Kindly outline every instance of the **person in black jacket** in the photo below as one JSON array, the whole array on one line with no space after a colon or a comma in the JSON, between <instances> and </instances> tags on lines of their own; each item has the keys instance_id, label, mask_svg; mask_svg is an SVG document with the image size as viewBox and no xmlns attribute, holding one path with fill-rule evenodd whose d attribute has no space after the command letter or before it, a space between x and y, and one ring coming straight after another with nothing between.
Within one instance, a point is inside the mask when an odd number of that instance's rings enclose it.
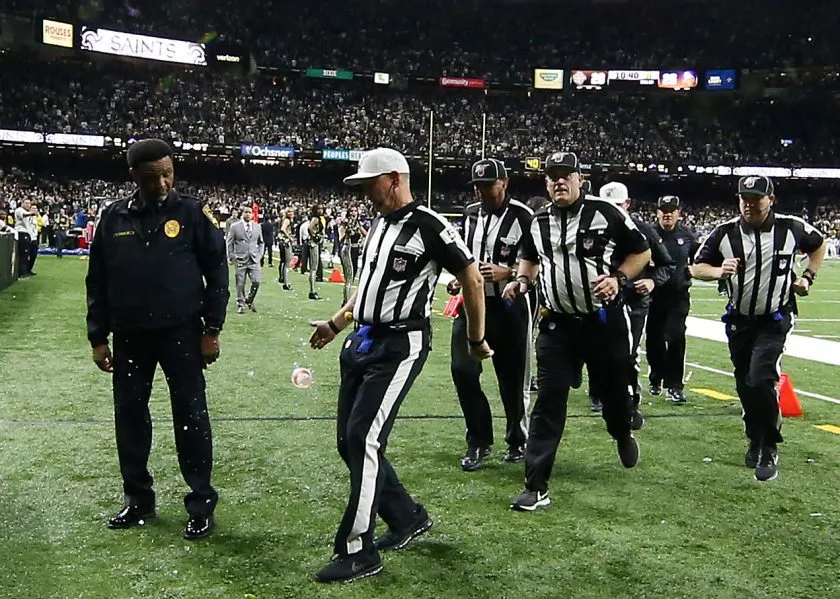
<instances>
[{"instance_id":1,"label":"person in black jacket","mask_svg":"<svg viewBox=\"0 0 840 599\"><path fill-rule=\"evenodd\" d=\"M169 387L180 470L191 491L183 500L189 517L183 536L191 540L206 537L212 532L217 493L211 485L212 439L206 401L203 369L219 357L218 337L224 323L229 294L224 237L211 219L212 215L195 199L181 196L173 189L174 177L171 147L163 140L149 139L132 144L127 155L130 174L138 187L130 197L111 202L102 213L91 248L86 282L87 298L87 335L93 349L93 360L101 370L113 374L116 438L125 499L125 507L108 521L108 527L122 529L139 525L156 514L153 481L147 467L152 438L152 426L148 407L156 366L161 365ZM108 335L113 335L114 355L108 347Z\"/></svg>"},{"instance_id":2,"label":"person in black jacket","mask_svg":"<svg viewBox=\"0 0 840 599\"><path fill-rule=\"evenodd\" d=\"M661 238L650 225L631 214L632 221L647 240L651 250L651 262L638 277L626 283L622 289L623 300L629 309L630 326L633 339L631 373L630 378L633 391L633 411L631 429L636 430L641 429L644 424L644 419L639 409L641 393L638 377L640 363L638 351L648 316L652 293L669 281L674 272L675 264ZM611 182L599 188L599 196L603 199L610 201L629 212L631 201L627 187L623 183ZM600 411L602 405L597 388L597 382L590 378L590 403L593 411Z\"/></svg>"},{"instance_id":3,"label":"person in black jacket","mask_svg":"<svg viewBox=\"0 0 840 599\"><path fill-rule=\"evenodd\" d=\"M268 260L268 264L270 268L273 267L273 249L275 237L275 225L276 215L272 213L267 213L262 218L261 226L264 244L264 251L263 255L260 259L261 268L264 264L267 255Z\"/></svg>"},{"instance_id":4,"label":"person in black jacket","mask_svg":"<svg viewBox=\"0 0 840 599\"><path fill-rule=\"evenodd\" d=\"M690 294L691 279L685 274L700 244L694 232L680 223L680 199L675 196L663 196L658 201L656 233L660 236L675 264L674 273L668 281L654 290L646 328L646 352L650 370L649 379L651 396L661 395L663 383L667 391L667 399L677 404L686 403L683 384L685 365L686 343L686 321L690 308Z\"/></svg>"}]
</instances>

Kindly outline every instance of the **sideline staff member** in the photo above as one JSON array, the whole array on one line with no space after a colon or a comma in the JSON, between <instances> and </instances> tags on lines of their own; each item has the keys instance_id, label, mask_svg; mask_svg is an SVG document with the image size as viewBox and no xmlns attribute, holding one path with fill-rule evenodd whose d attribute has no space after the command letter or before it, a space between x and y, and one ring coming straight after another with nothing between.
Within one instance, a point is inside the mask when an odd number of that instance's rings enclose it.
<instances>
[{"instance_id":1,"label":"sideline staff member","mask_svg":"<svg viewBox=\"0 0 840 599\"><path fill-rule=\"evenodd\" d=\"M526 292L539 276L544 308L536 347L538 371L538 397L532 413L525 455L525 490L511 503L512 510L531 511L549 505L548 486L558 446L565 428L569 390L577 380L581 362L585 363L591 376L602 382L599 386L607 430L615 441L621 463L627 468L635 467L639 458L639 447L631 431L631 400L628 388L630 381L631 343L628 312L621 300L620 292L623 285L638 275L649 262L651 254L646 240L626 213L607 201L584 195L581 188L580 164L576 153L556 152L546 160L545 183L552 204L537 211L523 239L517 279L505 288L504 296L510 300Z\"/></svg>"},{"instance_id":2,"label":"sideline staff member","mask_svg":"<svg viewBox=\"0 0 840 599\"><path fill-rule=\"evenodd\" d=\"M656 233L660 236L675 265L673 273L669 280L654 289L646 328L646 352L650 370L649 378L651 395L659 396L664 382L667 400L680 404L687 402L684 392L684 379L686 344L686 321L690 308L690 290L691 282L686 270L699 245L695 233L680 223L680 199L675 196L663 196L658 201Z\"/></svg>"},{"instance_id":3,"label":"sideline staff member","mask_svg":"<svg viewBox=\"0 0 840 599\"><path fill-rule=\"evenodd\" d=\"M528 294L507 303L502 297L503 288L513 277L523 233L528 229L533 213L527 206L507 196L508 178L504 163L495 159L483 159L473 164L471 182L480 201L468 206L464 213L464 235L467 246L479 262L479 269L485 281L484 287L486 314L485 326L487 339L494 349L493 363L506 416L505 440L508 448L503 460L507 462L516 463L523 461L527 429L527 409L530 402L530 366L531 304ZM458 317L453 320L451 340L451 372L466 424L467 450L460 462L464 471L478 471L484 458L488 456L494 440L492 416L488 399L481 387L480 378L483 368L468 352L467 329L461 304ZM457 293L458 281L453 281L448 289Z\"/></svg>"},{"instance_id":4,"label":"sideline staff member","mask_svg":"<svg viewBox=\"0 0 840 599\"><path fill-rule=\"evenodd\" d=\"M116 200L103 211L91 249L87 279L87 333L93 349L93 359L101 370L113 373L116 438L126 506L108 522L109 528L130 528L155 515L155 496L152 477L147 468L152 438L152 426L148 406L156 367L159 363L166 376L170 392L176 445L181 472L191 491L184 500L189 519L183 533L186 539L200 539L212 533L212 517L218 496L211 484L212 454L211 430L206 401L203 368L220 356L218 336L224 322L229 295L225 245L222 234L196 199L181 196L173 189L174 177L171 147L163 140L149 139L134 143L127 152L129 171L138 188L130 197ZM114 333L113 357L108 345L108 335Z\"/></svg>"},{"instance_id":5,"label":"sideline staff member","mask_svg":"<svg viewBox=\"0 0 840 599\"><path fill-rule=\"evenodd\" d=\"M691 273L700 280L726 279L730 301L724 318L738 395L742 405L745 431L750 443L744 459L746 467L755 470L755 478L760 481L774 480L778 474L777 444L783 440L780 431L782 422L776 388L780 375L780 364L786 340L793 327L793 316L798 312L794 294L807 296L825 257L826 245L820 232L801 218L775 213L772 209L775 199L773 182L765 175L740 178L738 185L740 216L718 226L699 249ZM794 261L798 251L809 255L809 262L802 275L797 277L794 271Z\"/></svg>"},{"instance_id":6,"label":"sideline staff member","mask_svg":"<svg viewBox=\"0 0 840 599\"><path fill-rule=\"evenodd\" d=\"M381 573L379 550L400 549L433 526L426 511L405 490L385 455L388 437L401 404L428 357L432 298L442 267L455 274L463 286L467 309L469 349L477 360L493 355L484 338L484 307L483 280L466 245L447 221L411 197L409 166L403 155L393 149L379 148L362 154L357 173L345 179L347 185L361 185L381 217L373 222L363 252L359 287L350 300L330 320L311 323L316 328L310 340L313 349L323 348L348 325L347 311L359 325L347 338L340 353L340 384L337 417L337 447L350 472L350 498L334 541L335 558L314 576L318 582L348 582ZM374 542L373 535L377 513L391 529Z\"/></svg>"}]
</instances>

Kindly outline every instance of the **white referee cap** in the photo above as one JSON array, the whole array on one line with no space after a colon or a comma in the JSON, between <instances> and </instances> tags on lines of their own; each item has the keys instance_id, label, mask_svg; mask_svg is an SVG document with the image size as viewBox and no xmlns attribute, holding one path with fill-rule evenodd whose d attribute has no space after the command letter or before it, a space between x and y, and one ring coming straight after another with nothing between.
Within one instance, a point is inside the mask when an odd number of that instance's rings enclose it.
<instances>
[{"instance_id":1,"label":"white referee cap","mask_svg":"<svg viewBox=\"0 0 840 599\"><path fill-rule=\"evenodd\" d=\"M624 184L617 182L610 182L601 187L599 191L599 196L601 199L609 201L617 205L621 205L630 199L628 188Z\"/></svg>"},{"instance_id":2,"label":"white referee cap","mask_svg":"<svg viewBox=\"0 0 840 599\"><path fill-rule=\"evenodd\" d=\"M396 150L388 148L377 148L363 153L359 161L357 173L344 179L345 185L355 186L379 176L395 172L401 175L406 175L410 174L409 164L404 156Z\"/></svg>"}]
</instances>

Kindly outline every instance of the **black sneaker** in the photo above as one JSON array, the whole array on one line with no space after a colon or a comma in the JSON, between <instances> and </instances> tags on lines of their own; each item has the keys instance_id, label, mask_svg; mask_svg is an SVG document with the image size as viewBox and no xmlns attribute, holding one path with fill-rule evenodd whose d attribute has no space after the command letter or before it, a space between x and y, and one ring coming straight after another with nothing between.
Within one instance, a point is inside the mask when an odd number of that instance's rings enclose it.
<instances>
[{"instance_id":1,"label":"black sneaker","mask_svg":"<svg viewBox=\"0 0 840 599\"><path fill-rule=\"evenodd\" d=\"M679 404L683 404L687 403L686 397L682 389L667 389L667 399L673 403Z\"/></svg>"},{"instance_id":2,"label":"black sneaker","mask_svg":"<svg viewBox=\"0 0 840 599\"><path fill-rule=\"evenodd\" d=\"M645 423L645 420L642 414L637 407L635 407L632 414L631 421L631 430L638 430L642 429Z\"/></svg>"},{"instance_id":3,"label":"black sneaker","mask_svg":"<svg viewBox=\"0 0 840 599\"><path fill-rule=\"evenodd\" d=\"M758 465L760 453L760 445L751 441L749 446L745 454L745 464L746 468L751 469L755 469Z\"/></svg>"},{"instance_id":4,"label":"black sneaker","mask_svg":"<svg viewBox=\"0 0 840 599\"><path fill-rule=\"evenodd\" d=\"M322 299L318 294L313 292L314 293L310 293L308 297L309 297L310 300L320 300Z\"/></svg>"},{"instance_id":5,"label":"black sneaker","mask_svg":"<svg viewBox=\"0 0 840 599\"><path fill-rule=\"evenodd\" d=\"M322 583L351 582L379 574L383 568L379 555L376 553L363 555L359 553L345 556L335 556L331 562L315 574L315 580Z\"/></svg>"},{"instance_id":6,"label":"black sneaker","mask_svg":"<svg viewBox=\"0 0 840 599\"><path fill-rule=\"evenodd\" d=\"M427 512L421 507L417 520L412 525L409 529L402 531L398 531L390 530L375 540L374 543L375 548L380 551L397 550L403 549L413 540L430 530L433 526L433 522L428 516Z\"/></svg>"},{"instance_id":7,"label":"black sneaker","mask_svg":"<svg viewBox=\"0 0 840 599\"><path fill-rule=\"evenodd\" d=\"M660 383L657 383L651 382L649 387L649 391L650 395L655 396L660 396L662 393L662 388Z\"/></svg>"},{"instance_id":8,"label":"black sneaker","mask_svg":"<svg viewBox=\"0 0 840 599\"><path fill-rule=\"evenodd\" d=\"M293 289L291 285L287 284L283 284L283 289L286 291L292 291Z\"/></svg>"},{"instance_id":9,"label":"black sneaker","mask_svg":"<svg viewBox=\"0 0 840 599\"><path fill-rule=\"evenodd\" d=\"M526 489L509 505L511 509L518 511L532 512L541 507L548 507L551 502L548 492L533 491Z\"/></svg>"},{"instance_id":10,"label":"black sneaker","mask_svg":"<svg viewBox=\"0 0 840 599\"><path fill-rule=\"evenodd\" d=\"M763 446L760 451L758 463L755 469L755 479L761 482L775 480L778 476L778 456L776 448L768 446Z\"/></svg>"},{"instance_id":11,"label":"black sneaker","mask_svg":"<svg viewBox=\"0 0 840 599\"><path fill-rule=\"evenodd\" d=\"M640 449L638 443L631 433L622 439L617 441L617 449L620 460L622 464L625 468L632 468L637 465L640 455Z\"/></svg>"},{"instance_id":12,"label":"black sneaker","mask_svg":"<svg viewBox=\"0 0 840 599\"><path fill-rule=\"evenodd\" d=\"M481 463L483 459L490 455L491 451L490 447L469 447L461 460L461 466L463 471L475 471L481 468Z\"/></svg>"},{"instance_id":13,"label":"black sneaker","mask_svg":"<svg viewBox=\"0 0 840 599\"><path fill-rule=\"evenodd\" d=\"M510 463L519 463L524 460L524 456L525 446L510 446L505 454L503 458L504 461Z\"/></svg>"},{"instance_id":14,"label":"black sneaker","mask_svg":"<svg viewBox=\"0 0 840 599\"><path fill-rule=\"evenodd\" d=\"M589 399L591 412L601 412L603 408L602 402L598 399L594 397L590 396Z\"/></svg>"}]
</instances>

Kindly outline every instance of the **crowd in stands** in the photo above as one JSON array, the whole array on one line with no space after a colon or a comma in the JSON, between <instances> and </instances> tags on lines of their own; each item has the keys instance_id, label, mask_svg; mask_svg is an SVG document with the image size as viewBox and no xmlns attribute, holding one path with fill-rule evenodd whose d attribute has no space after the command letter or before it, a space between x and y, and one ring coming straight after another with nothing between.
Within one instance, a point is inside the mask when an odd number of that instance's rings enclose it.
<instances>
[{"instance_id":1,"label":"crowd in stands","mask_svg":"<svg viewBox=\"0 0 840 599\"><path fill-rule=\"evenodd\" d=\"M744 0L735 3L722 0L688 1L661 0L618 2L502 2L495 0L412 0L336 0L328 2L298 2L291 0L252 0L234 5L227 0L181 0L167 3L156 0L2 0L0 12L45 16L179 39L209 39L206 34L214 32L248 47L260 65L341 68L356 71L382 71L413 76L458 76L527 83L535 66L554 68L757 68L840 64L840 49L835 40L836 6L830 1Z\"/></svg>"},{"instance_id":2,"label":"crowd in stands","mask_svg":"<svg viewBox=\"0 0 840 599\"><path fill-rule=\"evenodd\" d=\"M319 81L296 77L225 78L200 71L173 71L139 65L45 62L8 53L0 57L0 128L49 132L98 134L123 138L150 136L196 143L224 144L253 143L311 149L329 148L366 149L386 144L410 155L426 155L429 141L429 112L434 111L433 146L437 156L473 159L482 151L482 114L486 114L485 152L510 159L544 155L558 147L574 147L591 161L612 163L676 161L710 165L764 164L830 166L837 158L840 142L832 132L840 129L840 101L814 98L790 104L774 100L749 100L734 96L702 97L598 94L590 92L494 96L479 92L420 88L402 91L377 88L368 82ZM819 119L804 117L810 114L822 115Z\"/></svg>"}]
</instances>

